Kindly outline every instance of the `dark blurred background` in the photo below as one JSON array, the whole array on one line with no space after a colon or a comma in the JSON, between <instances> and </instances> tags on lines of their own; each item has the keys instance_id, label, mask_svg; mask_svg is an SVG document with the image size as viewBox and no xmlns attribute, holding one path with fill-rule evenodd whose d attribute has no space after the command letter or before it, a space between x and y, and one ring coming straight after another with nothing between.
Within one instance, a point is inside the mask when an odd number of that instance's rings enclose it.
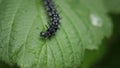
<instances>
[{"instance_id":1,"label":"dark blurred background","mask_svg":"<svg viewBox=\"0 0 120 68\"><path fill-rule=\"evenodd\" d=\"M109 14L113 22L113 33L111 37L107 43L106 47L107 46L106 50L107 49L106 53L105 53L101 59L97 62L95 62L95 66L94 64L91 68L120 68L120 14Z\"/></svg>"},{"instance_id":2,"label":"dark blurred background","mask_svg":"<svg viewBox=\"0 0 120 68\"><path fill-rule=\"evenodd\" d=\"M113 25L113 32L112 36L108 39L104 39L103 42L103 43L99 48L98 50L86 50L85 55L84 62L83 60L81 67L79 68L120 68L120 14L116 13L116 14L111 13L107 14L109 15L112 21Z\"/></svg>"}]
</instances>

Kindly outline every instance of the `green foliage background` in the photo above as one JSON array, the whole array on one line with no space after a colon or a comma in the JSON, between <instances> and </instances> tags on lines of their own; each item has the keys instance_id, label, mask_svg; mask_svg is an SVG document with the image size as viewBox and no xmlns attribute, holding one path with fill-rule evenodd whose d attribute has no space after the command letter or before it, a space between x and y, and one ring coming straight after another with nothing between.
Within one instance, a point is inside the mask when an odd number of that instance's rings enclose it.
<instances>
[{"instance_id":1,"label":"green foliage background","mask_svg":"<svg viewBox=\"0 0 120 68\"><path fill-rule=\"evenodd\" d=\"M59 32L56 37L52 39L54 40L39 40L38 37L40 36L36 35L40 32L41 29L45 30L45 27L41 27L46 24L47 20L44 9L40 0L23 0L25 1L19 0L0 0L0 26L4 25L3 22L8 22L12 19L11 15L8 15L13 13L13 17L16 12L14 22L18 24L13 24L14 28L13 31L11 35L10 42L11 49L9 53L4 55L4 53L6 53L7 46L1 42L5 41L6 43L6 38L3 40L2 37L3 35L3 37L8 34L7 31L3 33L1 29L0 35L0 39L4 41L1 41L0 42L0 46L4 45L5 48L0 50L1 55L0 56L1 61L0 62L0 68L15 68L19 67L16 65L18 65L22 68L26 68L26 64L27 66L32 68L36 68L37 67L32 67L30 66L37 62L33 61L34 57L32 54L39 51L36 50L42 47L38 44L49 46L53 48L54 53L58 51L59 53L59 51L55 49L61 46L61 53L66 56L62 58L64 58L65 59L65 65L71 66L68 68L77 68L75 67L82 68L119 68L120 63L119 61L120 53L119 55L120 49L120 41L119 43L120 36L119 25L120 27L119 21L120 23L120 1L118 0L104 0L103 2L99 0L74 0L74 3L73 0L56 0L55 2L58 6L58 10L61 11L61 16L64 17L61 22L63 24ZM87 23L90 23L89 17L89 13L91 13L91 12L95 14L100 18L101 18L104 23L107 23L101 28L97 28ZM28 49L21 49L17 47L20 47L18 43L20 43L19 40L15 41L14 40L13 38L18 39L23 39L20 37L26 37L26 32L24 31L29 31L28 39L25 45ZM39 67L46 68L45 65L46 61L43 61L47 59L42 57L46 57L46 47L44 47L41 60L42 59L44 59L37 64L35 64ZM76 57L72 60L68 60L69 55L70 56L68 47L67 46L68 43L71 43L71 46L76 49L72 49L77 53L73 53ZM56 56L49 57L52 58L59 59L58 60L57 65L58 63L58 68L63 68L64 66L60 63L64 61L60 61L59 58L61 59L61 55L58 54L56 58L54 57ZM77 36L72 36L69 30L70 30L74 33L72 34L79 35ZM15 50L20 49L21 52L19 53L14 52ZM111 37L110 37L111 33L112 29L112 25L113 25L113 33ZM113 24L111 25L110 19L109 20L108 16L110 17ZM88 33L86 33L86 28L90 28L89 29ZM21 22L26 23L28 24L23 24L24 26L21 25ZM17 32L15 33L13 32L19 30L22 32ZM82 44L79 44L78 42L81 41L82 39ZM4 26L6 27L11 24L10 23ZM33 39L37 43L32 43ZM21 53L25 53L25 56L21 55ZM38 22L43 22L41 26L41 23L38 24ZM78 46L77 48L76 45L75 43L78 43ZM54 63L54 62L49 60L49 62ZM53 68L49 65L48 68L49 68ZM32 47L32 45L36 45L35 47ZM28 53L30 49L31 54ZM6 57L9 56L10 60ZM23 7L17 7L21 5ZM36 22L33 25L32 22ZM24 18L29 18L25 20L24 19ZM81 38L77 39L78 36ZM79 28L76 28L78 26L79 24ZM19 34L19 33L23 33L24 34ZM53 42L57 42L58 43L53 43ZM37 53L35 56L38 56ZM71 62L74 60L74 63ZM10 9L8 8L12 8L12 10ZM73 19L71 18L75 18L75 20ZM78 30L73 29L75 28L77 29ZM65 41L61 40L65 39ZM31 45L29 48L30 43ZM5 27L0 28L2 29L3 28ZM60 46L57 45L60 44ZM13 12L14 9L15 11ZM74 25L75 27L72 26ZM62 44L60 43L63 42ZM68 62L69 64L66 63ZM40 67L39 66L40 63Z\"/></svg>"}]
</instances>

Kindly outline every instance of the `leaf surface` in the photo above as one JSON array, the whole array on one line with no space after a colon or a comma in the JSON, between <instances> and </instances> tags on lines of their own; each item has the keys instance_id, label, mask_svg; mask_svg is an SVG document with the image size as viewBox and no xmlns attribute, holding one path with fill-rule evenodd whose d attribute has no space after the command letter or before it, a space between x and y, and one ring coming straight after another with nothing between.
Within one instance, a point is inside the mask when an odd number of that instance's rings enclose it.
<instances>
[{"instance_id":1,"label":"leaf surface","mask_svg":"<svg viewBox=\"0 0 120 68\"><path fill-rule=\"evenodd\" d=\"M0 59L11 65L12 65L16 64L22 68L65 68L63 67L70 68L76 68L80 66L81 62L83 59L84 52L86 48L89 49L97 49L98 47L101 43L104 38L105 37L109 37L111 34L112 26L110 21L106 14L106 11L102 5L101 1L97 0L69 0L56 0L55 3L61 17L62 18L60 22L61 22L60 28L56 34L55 36L50 39L41 39L39 35L40 31L46 29L45 25L47 25L48 19L46 14L47 14L44 8L43 3L41 0L0 0L0 55ZM99 8L95 6L99 6L101 8Z\"/></svg>"}]
</instances>

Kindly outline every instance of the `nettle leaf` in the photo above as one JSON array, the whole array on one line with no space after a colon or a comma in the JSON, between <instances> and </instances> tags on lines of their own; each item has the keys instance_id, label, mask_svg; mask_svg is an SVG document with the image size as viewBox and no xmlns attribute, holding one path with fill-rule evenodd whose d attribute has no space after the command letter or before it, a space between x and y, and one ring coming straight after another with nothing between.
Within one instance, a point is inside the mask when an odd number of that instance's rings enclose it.
<instances>
[{"instance_id":1,"label":"nettle leaf","mask_svg":"<svg viewBox=\"0 0 120 68\"><path fill-rule=\"evenodd\" d=\"M54 0L61 17L61 23L60 28L56 34L55 36L50 39L41 39L39 35L41 31L45 28L46 28L45 25L47 25L48 20L46 12L44 8L42 0L0 0L0 55L0 59L5 62L11 65L12 65L16 64L22 68L65 68L63 67L72 68L76 68L80 66L81 62L83 59L84 52L86 48L89 49L97 49L100 44L105 37L110 37L111 33L112 26L110 21L106 14L106 11L102 5L101 1L97 0Z\"/></svg>"}]
</instances>

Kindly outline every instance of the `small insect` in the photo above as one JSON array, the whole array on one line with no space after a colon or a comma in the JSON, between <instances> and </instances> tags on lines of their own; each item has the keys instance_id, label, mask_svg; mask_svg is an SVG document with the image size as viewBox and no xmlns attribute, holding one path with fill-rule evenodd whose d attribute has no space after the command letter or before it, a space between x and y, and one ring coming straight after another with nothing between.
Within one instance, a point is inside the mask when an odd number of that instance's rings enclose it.
<instances>
[{"instance_id":1,"label":"small insect","mask_svg":"<svg viewBox=\"0 0 120 68\"><path fill-rule=\"evenodd\" d=\"M58 13L54 5L54 4L53 0L42 0L44 4L45 8L49 18L49 26L47 26L47 30L45 31L40 32L40 36L42 36L44 38L51 38L54 34L55 36L55 34L59 28L60 20L59 14Z\"/></svg>"}]
</instances>

